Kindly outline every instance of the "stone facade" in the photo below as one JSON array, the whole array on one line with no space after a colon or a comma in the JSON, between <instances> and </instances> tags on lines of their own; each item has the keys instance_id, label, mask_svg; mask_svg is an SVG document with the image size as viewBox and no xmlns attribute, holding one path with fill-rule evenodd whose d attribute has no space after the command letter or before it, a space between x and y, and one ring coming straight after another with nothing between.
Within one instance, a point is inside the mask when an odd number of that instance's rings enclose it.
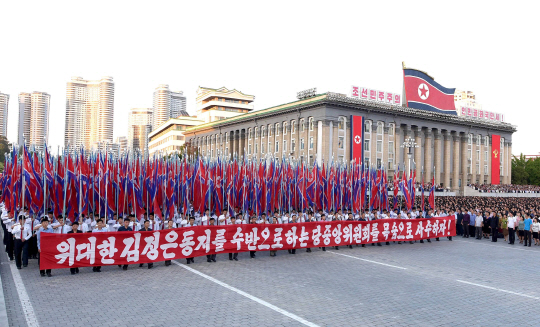
<instances>
[{"instance_id":1,"label":"stone facade","mask_svg":"<svg viewBox=\"0 0 540 327\"><path fill-rule=\"evenodd\" d=\"M491 134L501 135L502 144L501 152L502 158L501 183L510 183L511 139L516 127L506 123L495 123L407 108L351 99L330 92L294 102L249 113L229 119L200 125L185 131L186 139L205 156L245 157L247 161L271 158L304 161L307 165L351 160L351 115L364 116L364 162L372 166L381 165L387 169L390 179L399 166L401 172L408 164L407 150L400 147L406 138L412 137L419 146L413 153L412 157L418 181L423 171L425 182L430 181L434 173L436 183L460 192L467 183L490 181L490 148ZM480 137L480 145L475 144ZM479 157L475 150L480 150Z\"/></svg>"}]
</instances>

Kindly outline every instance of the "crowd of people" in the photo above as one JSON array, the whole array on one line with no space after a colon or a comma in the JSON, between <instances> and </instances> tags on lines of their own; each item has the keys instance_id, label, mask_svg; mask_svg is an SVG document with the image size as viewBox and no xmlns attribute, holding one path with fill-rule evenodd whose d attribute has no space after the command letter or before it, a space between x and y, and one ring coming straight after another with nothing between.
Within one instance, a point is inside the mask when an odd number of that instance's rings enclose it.
<instances>
[{"instance_id":1,"label":"crowd of people","mask_svg":"<svg viewBox=\"0 0 540 327\"><path fill-rule=\"evenodd\" d=\"M417 206L410 211L400 210L367 211L360 213L339 210L326 212L322 210L302 213L294 211L281 213L276 212L272 215L251 216L243 213L237 207L232 217L227 213L217 216L207 210L202 214L195 212L187 216L177 214L172 220L162 221L151 212L138 220L133 214L122 217L115 214L108 219L91 213L81 219L76 219L72 222L68 219L64 220L62 216L55 217L51 211L41 217L30 216L26 211L20 212L16 218L7 211L3 203L0 204L4 245L10 260L14 260L18 269L27 268L29 259L39 259L41 233L83 233L166 230L167 229L205 225L240 224L266 224L299 223L318 221L352 220L367 221L392 218L397 219L409 219L454 216L456 221L456 235L466 238L473 237L479 240L489 238L495 243L501 237L510 244L516 244L516 240L525 246L539 245L540 222L537 217L540 212L540 198L450 197L436 197L436 210L428 209L421 211L419 196L416 200ZM40 270L40 276L52 276L51 270ZM229 253L229 260L238 260L238 253ZM208 255L206 259L210 262L216 262L216 255ZM71 274L79 274L79 268L71 268ZM194 258L187 258L186 264L194 263ZM93 267L93 272L100 272L102 267ZM276 256L277 251L269 251L271 256ZM250 252L250 257L255 259L255 252ZM127 271L128 265L118 266ZM296 250L287 250L291 254L296 254ZM148 269L153 268L153 263L148 263ZM380 242L371 246L383 246ZM172 261L165 261L167 267ZM327 250L322 246L321 251ZM423 239L418 243L424 243ZM403 242L393 242L399 244Z\"/></svg>"},{"instance_id":2,"label":"crowd of people","mask_svg":"<svg viewBox=\"0 0 540 327\"><path fill-rule=\"evenodd\" d=\"M481 184L469 184L469 186L478 191L484 193L540 193L540 186L534 185L525 185L503 184L499 185Z\"/></svg>"},{"instance_id":3,"label":"crowd of people","mask_svg":"<svg viewBox=\"0 0 540 327\"><path fill-rule=\"evenodd\" d=\"M455 208L456 226L456 234L465 238L474 237L479 240L487 238L491 235L491 240L496 243L498 239L503 239L510 244L515 244L517 235L518 244L522 244L525 246L531 246L533 239L536 246L540 245L540 222L539 218L540 210L540 198L485 197L438 197L436 200L436 206L446 208Z\"/></svg>"}]
</instances>

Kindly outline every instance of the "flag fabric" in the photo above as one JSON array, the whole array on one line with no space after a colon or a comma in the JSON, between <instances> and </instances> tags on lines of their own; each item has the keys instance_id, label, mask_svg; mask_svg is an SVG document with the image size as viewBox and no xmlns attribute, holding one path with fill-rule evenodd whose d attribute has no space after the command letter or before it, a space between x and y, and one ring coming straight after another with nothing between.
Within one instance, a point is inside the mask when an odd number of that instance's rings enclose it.
<instances>
[{"instance_id":1,"label":"flag fabric","mask_svg":"<svg viewBox=\"0 0 540 327\"><path fill-rule=\"evenodd\" d=\"M454 98L455 88L448 88L444 87L438 83L430 76L426 73L415 69L403 69L404 79L404 84L405 96L407 107L446 114L457 115L454 102Z\"/></svg>"}]
</instances>

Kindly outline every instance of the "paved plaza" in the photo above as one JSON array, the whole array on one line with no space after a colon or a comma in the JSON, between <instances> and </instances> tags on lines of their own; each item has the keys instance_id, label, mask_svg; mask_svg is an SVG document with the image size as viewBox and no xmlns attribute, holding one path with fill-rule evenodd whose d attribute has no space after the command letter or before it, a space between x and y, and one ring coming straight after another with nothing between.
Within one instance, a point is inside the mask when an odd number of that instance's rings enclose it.
<instances>
[{"instance_id":1,"label":"paved plaza","mask_svg":"<svg viewBox=\"0 0 540 327\"><path fill-rule=\"evenodd\" d=\"M315 248L311 254L299 249L294 256L281 250L276 257L270 257L268 252L259 252L254 260L245 253L240 254L238 262L228 260L228 254L219 254L216 263L207 263L205 257L195 258L195 264L185 265L185 260L176 260L169 268L158 262L151 270L133 265L126 272L115 266L102 267L102 273L93 273L91 268L81 268L80 274L72 276L67 269L53 271L53 278L40 277L36 260L30 260L29 266L18 271L2 252L0 268L9 326L299 326L465 326L506 325L537 326L536 312L540 301L540 291L536 286L536 279L540 270L540 247L524 247L518 244L509 245L500 239L497 243L457 237L451 242L444 238L440 242L358 247L323 251Z\"/></svg>"}]
</instances>

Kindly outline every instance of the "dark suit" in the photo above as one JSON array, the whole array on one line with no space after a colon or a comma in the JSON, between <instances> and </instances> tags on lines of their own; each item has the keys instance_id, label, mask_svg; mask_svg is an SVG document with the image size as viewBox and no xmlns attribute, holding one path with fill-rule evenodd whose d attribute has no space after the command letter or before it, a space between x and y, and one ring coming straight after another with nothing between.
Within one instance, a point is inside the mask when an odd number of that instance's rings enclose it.
<instances>
[{"instance_id":1,"label":"dark suit","mask_svg":"<svg viewBox=\"0 0 540 327\"><path fill-rule=\"evenodd\" d=\"M457 216L456 233L459 237L459 235L463 235L463 229L462 222L464 217L463 213L458 213Z\"/></svg>"},{"instance_id":2,"label":"dark suit","mask_svg":"<svg viewBox=\"0 0 540 327\"><path fill-rule=\"evenodd\" d=\"M498 228L499 222L499 218L496 216L494 216L490 218L490 226L492 230L492 242L497 242Z\"/></svg>"},{"instance_id":3,"label":"dark suit","mask_svg":"<svg viewBox=\"0 0 540 327\"><path fill-rule=\"evenodd\" d=\"M70 271L72 274L77 273L79 272L79 268L77 267L75 268L70 268ZM70 231L66 234L74 233L72 229L71 231ZM76 233L82 233L82 231L77 230Z\"/></svg>"}]
</instances>

